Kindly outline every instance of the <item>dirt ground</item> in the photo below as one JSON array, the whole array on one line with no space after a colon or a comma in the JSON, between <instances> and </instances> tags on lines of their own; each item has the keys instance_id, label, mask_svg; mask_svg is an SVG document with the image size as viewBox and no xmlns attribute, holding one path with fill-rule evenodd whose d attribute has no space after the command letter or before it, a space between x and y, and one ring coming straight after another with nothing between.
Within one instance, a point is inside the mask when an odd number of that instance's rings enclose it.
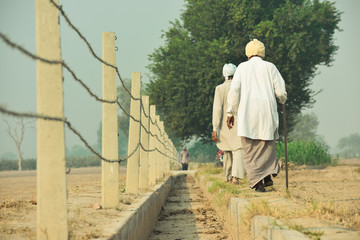
<instances>
[{"instance_id":1,"label":"dirt ground","mask_svg":"<svg viewBox=\"0 0 360 240\"><path fill-rule=\"evenodd\" d=\"M125 189L126 175L126 167L120 167L120 172L119 176L121 196L118 209L98 209L96 205L101 205L101 167L84 168L73 169L67 174L68 194L68 215L70 239L83 239L96 238L108 236L107 229L111 229L111 224L116 223L121 215L121 211L125 209L131 204L136 202L139 198L139 196L124 193ZM4 172L0 172L0 239L36 239L36 175L36 171L8 171Z\"/></svg>"},{"instance_id":2,"label":"dirt ground","mask_svg":"<svg viewBox=\"0 0 360 240\"><path fill-rule=\"evenodd\" d=\"M303 205L314 210L314 216L322 219L329 220L335 223L360 231L360 159L345 159L339 160L338 165L321 168L301 166L293 167L289 172L289 184L290 198ZM276 179L275 184L280 181L284 182L283 178L285 174L281 175L280 179Z\"/></svg>"},{"instance_id":3,"label":"dirt ground","mask_svg":"<svg viewBox=\"0 0 360 240\"><path fill-rule=\"evenodd\" d=\"M338 165L321 168L313 168L304 166L290 167L289 172L289 183L290 197L300 204L315 204L320 206L319 217L339 223L360 231L360 159L351 159L349 160L340 160ZM94 204L101 203L101 168L72 169L67 176L68 188L68 212L70 239L87 239L107 236L107 232L111 225L117 222L117 218L121 216L123 210L138 200L138 196L121 193L121 203L117 209L95 209ZM36 171L9 171L0 173L0 239L36 239ZM279 189L284 187L284 170L280 175L274 179L274 185ZM125 168L120 168L120 190L125 191ZM279 195L283 193L278 190Z\"/></svg>"},{"instance_id":4,"label":"dirt ground","mask_svg":"<svg viewBox=\"0 0 360 240\"><path fill-rule=\"evenodd\" d=\"M224 227L224 223L210 203L206 196L199 186L194 176L187 175L183 175L177 178L164 205L154 229L149 239L152 240L166 240L170 239L193 240L213 240L230 239L229 234Z\"/></svg>"}]
</instances>

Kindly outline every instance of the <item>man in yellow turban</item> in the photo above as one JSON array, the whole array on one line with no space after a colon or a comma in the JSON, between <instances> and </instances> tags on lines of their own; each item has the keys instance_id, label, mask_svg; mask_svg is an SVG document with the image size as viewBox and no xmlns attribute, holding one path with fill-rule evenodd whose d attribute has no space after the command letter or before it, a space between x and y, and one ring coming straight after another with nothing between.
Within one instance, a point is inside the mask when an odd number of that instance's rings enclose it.
<instances>
[{"instance_id":1,"label":"man in yellow turban","mask_svg":"<svg viewBox=\"0 0 360 240\"><path fill-rule=\"evenodd\" d=\"M263 60L265 56L265 48L264 44L256 39L254 39L247 44L245 50L248 60L242 63L238 66L233 78L228 95L227 122L228 127L232 128L234 124L234 115L237 111L238 117L238 125L237 134L241 137L241 141L243 149L243 161L249 187L254 189L259 192L266 192L265 187L274 185L270 175L275 176L279 173L280 169L275 149L275 140L279 137L278 133L279 121L276 98L277 97L280 103L284 104L287 98L285 83L280 73L274 64ZM235 107L238 106L238 111ZM241 97L239 102L239 95Z\"/></svg>"}]
</instances>

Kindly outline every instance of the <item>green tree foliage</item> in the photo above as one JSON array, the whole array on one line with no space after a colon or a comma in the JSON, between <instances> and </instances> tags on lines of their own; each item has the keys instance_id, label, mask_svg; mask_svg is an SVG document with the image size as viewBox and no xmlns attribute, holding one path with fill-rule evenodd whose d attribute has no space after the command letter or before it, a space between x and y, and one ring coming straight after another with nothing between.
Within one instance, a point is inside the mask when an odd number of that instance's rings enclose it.
<instances>
[{"instance_id":1,"label":"green tree foliage","mask_svg":"<svg viewBox=\"0 0 360 240\"><path fill-rule=\"evenodd\" d=\"M316 114L312 112L310 113L305 114L299 113L301 114L296 115L295 121L295 125L293 129L294 130L289 133L289 140L291 141L295 140L306 141L317 138L317 128L319 124L319 122Z\"/></svg>"},{"instance_id":2,"label":"green tree foliage","mask_svg":"<svg viewBox=\"0 0 360 240\"><path fill-rule=\"evenodd\" d=\"M347 158L351 158L360 157L360 135L359 133L355 133L345 137L341 138L338 143L337 147L339 148L341 152L338 154L342 157Z\"/></svg>"},{"instance_id":3,"label":"green tree foliage","mask_svg":"<svg viewBox=\"0 0 360 240\"><path fill-rule=\"evenodd\" d=\"M190 154L191 160L193 162L212 162L216 161L216 154L218 150L218 149L214 143L204 143L200 141L196 141L188 150Z\"/></svg>"},{"instance_id":4,"label":"green tree foliage","mask_svg":"<svg viewBox=\"0 0 360 240\"><path fill-rule=\"evenodd\" d=\"M223 63L230 63L238 64L247 60L244 49L249 40L256 38L263 42L266 48L266 60L274 63L278 68L286 82L289 98L287 104L288 130L293 126L292 119L304 108L314 103L313 92L309 87L319 65L330 65L337 48L332 41L335 30L339 30L340 13L331 2L314 0L254 0L250 1L240 0L231 1L223 0L186 0L186 5L180 20L175 20L170 28L163 36L165 44L154 51L149 57L151 62L148 67L152 76L147 88L151 104L155 104L164 122L169 136L187 140L194 136L208 141L212 128L211 123L213 96L216 85L223 83L222 69ZM281 106L278 113L282 114Z\"/></svg>"},{"instance_id":5,"label":"green tree foliage","mask_svg":"<svg viewBox=\"0 0 360 240\"><path fill-rule=\"evenodd\" d=\"M86 147L82 145L80 145L74 144L70 149L66 148L66 156L69 157L73 157L88 156L93 155L91 151Z\"/></svg>"}]
</instances>

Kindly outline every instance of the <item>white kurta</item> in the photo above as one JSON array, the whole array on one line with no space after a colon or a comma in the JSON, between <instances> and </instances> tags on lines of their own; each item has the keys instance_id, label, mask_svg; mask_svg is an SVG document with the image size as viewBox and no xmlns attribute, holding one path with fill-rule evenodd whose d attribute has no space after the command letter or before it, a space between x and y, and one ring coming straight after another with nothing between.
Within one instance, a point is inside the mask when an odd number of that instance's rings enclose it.
<instances>
[{"instance_id":1,"label":"white kurta","mask_svg":"<svg viewBox=\"0 0 360 240\"><path fill-rule=\"evenodd\" d=\"M237 150L241 148L241 138L237 134L236 128L229 130L227 126L227 112L226 114L227 106L227 97L229 89L231 84L231 80L227 80L222 84L218 85L215 90L213 106L213 113L212 117L213 131L216 131L218 136L219 142L217 142L217 147L224 151L230 151ZM237 121L237 118L234 119Z\"/></svg>"},{"instance_id":2,"label":"white kurta","mask_svg":"<svg viewBox=\"0 0 360 240\"><path fill-rule=\"evenodd\" d=\"M252 139L267 140L274 140L279 136L274 136L279 125L279 119L277 109L277 105L275 96L278 97L280 103L285 103L287 96L285 87L285 83L280 73L274 64L263 60L259 57L253 57L248 61L244 62L239 65L234 75L228 95L227 101L228 105L227 111L228 115L232 115L236 112L236 108L240 93L240 102L238 106L238 135Z\"/></svg>"}]
</instances>

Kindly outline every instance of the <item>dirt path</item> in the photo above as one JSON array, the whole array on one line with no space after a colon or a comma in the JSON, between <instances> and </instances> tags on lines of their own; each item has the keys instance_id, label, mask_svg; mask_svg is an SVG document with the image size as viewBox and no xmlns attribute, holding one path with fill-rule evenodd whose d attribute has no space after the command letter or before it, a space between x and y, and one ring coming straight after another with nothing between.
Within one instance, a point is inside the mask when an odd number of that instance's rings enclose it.
<instances>
[{"instance_id":1,"label":"dirt path","mask_svg":"<svg viewBox=\"0 0 360 240\"><path fill-rule=\"evenodd\" d=\"M153 232L149 239L152 240L166 240L171 239L180 240L194 240L201 239L205 240L220 239L228 239L229 234L225 230L223 224L218 217L215 211L211 206L193 177L184 175L177 178L177 179L162 210L157 223Z\"/></svg>"}]
</instances>

